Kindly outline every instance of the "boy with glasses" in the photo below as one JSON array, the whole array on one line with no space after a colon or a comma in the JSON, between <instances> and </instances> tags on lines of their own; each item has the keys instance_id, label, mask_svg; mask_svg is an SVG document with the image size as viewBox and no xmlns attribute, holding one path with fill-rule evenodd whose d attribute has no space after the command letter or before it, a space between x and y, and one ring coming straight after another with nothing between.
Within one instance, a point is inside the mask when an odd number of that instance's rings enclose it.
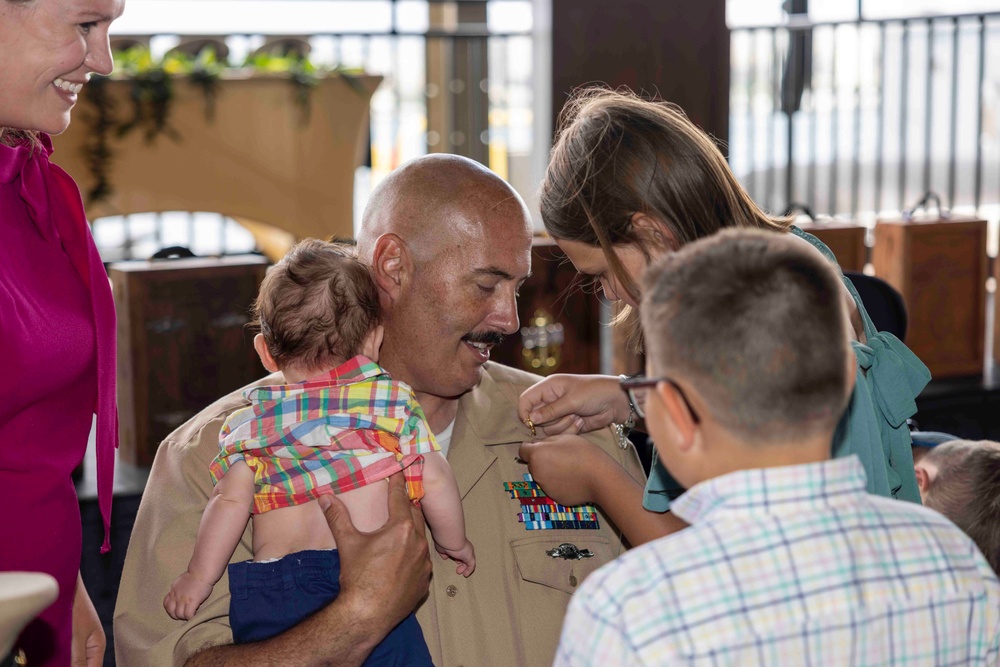
<instances>
[{"instance_id":1,"label":"boy with glasses","mask_svg":"<svg viewBox=\"0 0 1000 667\"><path fill-rule=\"evenodd\" d=\"M641 312L647 350L647 377L622 380L635 412L642 417L667 469L687 490L670 508L691 527L637 548L588 577L574 598L564 624L556 665L924 665L1000 663L1000 583L971 540L942 516L910 503L868 495L863 467L854 456L831 461L831 441L854 382L854 362L838 277L827 259L794 237L760 232L723 232L668 255L647 273Z\"/></svg>"}]
</instances>

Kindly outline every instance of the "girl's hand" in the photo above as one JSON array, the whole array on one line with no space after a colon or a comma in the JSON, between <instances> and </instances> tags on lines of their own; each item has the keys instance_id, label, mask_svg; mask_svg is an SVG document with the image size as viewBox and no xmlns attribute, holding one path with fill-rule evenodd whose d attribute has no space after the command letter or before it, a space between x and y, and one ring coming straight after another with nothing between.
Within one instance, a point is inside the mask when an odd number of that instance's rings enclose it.
<instances>
[{"instance_id":1,"label":"girl's hand","mask_svg":"<svg viewBox=\"0 0 1000 667\"><path fill-rule=\"evenodd\" d=\"M72 614L72 629L71 662L74 667L98 667L102 666L106 645L106 638L101 621L83 583L82 579L79 575L74 598Z\"/></svg>"},{"instance_id":2,"label":"girl's hand","mask_svg":"<svg viewBox=\"0 0 1000 667\"><path fill-rule=\"evenodd\" d=\"M604 428L613 422L620 423L627 421L631 411L626 394L621 390L618 376L556 374L548 377L523 392L519 400L518 413L520 420L529 420L547 436L567 433L588 432Z\"/></svg>"},{"instance_id":3,"label":"girl's hand","mask_svg":"<svg viewBox=\"0 0 1000 667\"><path fill-rule=\"evenodd\" d=\"M603 479L610 479L601 472L608 465L618 465L612 458L596 445L585 438L575 435L557 435L539 441L522 443L517 456L525 461L532 477L542 488L548 496L560 504L570 506L594 502L599 504L602 491L600 486Z\"/></svg>"},{"instance_id":4,"label":"girl's hand","mask_svg":"<svg viewBox=\"0 0 1000 667\"><path fill-rule=\"evenodd\" d=\"M458 563L456 573L468 578L474 571L476 566L475 551L473 546L467 538L465 543L460 549L456 550L447 549L443 547L435 542L435 548L442 558L450 558Z\"/></svg>"}]
</instances>

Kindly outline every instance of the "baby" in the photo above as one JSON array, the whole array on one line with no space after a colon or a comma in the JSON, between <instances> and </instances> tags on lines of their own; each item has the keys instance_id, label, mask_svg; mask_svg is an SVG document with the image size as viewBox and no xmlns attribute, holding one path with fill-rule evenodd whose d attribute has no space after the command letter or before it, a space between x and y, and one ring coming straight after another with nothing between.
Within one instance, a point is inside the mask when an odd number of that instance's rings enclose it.
<instances>
[{"instance_id":1,"label":"baby","mask_svg":"<svg viewBox=\"0 0 1000 667\"><path fill-rule=\"evenodd\" d=\"M194 552L186 572L176 579L163 604L174 619L189 619L206 600L226 568L252 514L254 560L228 565L230 589L230 621L235 643L257 641L279 634L336 598L339 588L339 558L335 543L316 498L325 493L338 493L359 531L374 531L387 520L388 477L402 470L411 500L420 503L439 553L458 562L457 573L468 577L475 570L475 552L465 533L463 511L455 479L409 386L393 380L376 362L382 338L378 294L367 268L356 259L352 247L310 239L297 244L265 277L253 309L261 330L253 342L266 370L281 371L287 384L250 387L244 394L251 405L232 414L221 429L221 451L209 470L216 485L200 524ZM405 651L409 664L432 665L416 619L412 614L383 641L365 664Z\"/></svg>"}]
</instances>

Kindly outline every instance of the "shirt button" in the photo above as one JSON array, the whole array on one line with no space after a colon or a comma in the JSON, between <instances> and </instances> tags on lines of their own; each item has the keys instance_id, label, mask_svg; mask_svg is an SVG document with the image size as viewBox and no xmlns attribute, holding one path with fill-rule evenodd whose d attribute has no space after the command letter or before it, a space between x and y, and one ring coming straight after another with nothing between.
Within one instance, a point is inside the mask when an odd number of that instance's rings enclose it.
<instances>
[{"instance_id":1,"label":"shirt button","mask_svg":"<svg viewBox=\"0 0 1000 667\"><path fill-rule=\"evenodd\" d=\"M577 579L574 575L570 575L569 579L569 583L571 587L575 587L579 584Z\"/></svg>"},{"instance_id":2,"label":"shirt button","mask_svg":"<svg viewBox=\"0 0 1000 667\"><path fill-rule=\"evenodd\" d=\"M446 594L450 597L454 597L456 596L458 591L455 585L449 585L446 589Z\"/></svg>"}]
</instances>

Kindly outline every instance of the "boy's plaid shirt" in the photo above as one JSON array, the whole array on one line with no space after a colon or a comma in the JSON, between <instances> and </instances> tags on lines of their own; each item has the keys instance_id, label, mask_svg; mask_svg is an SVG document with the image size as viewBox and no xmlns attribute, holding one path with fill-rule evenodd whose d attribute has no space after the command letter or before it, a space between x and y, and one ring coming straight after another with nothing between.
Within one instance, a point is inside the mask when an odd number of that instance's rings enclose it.
<instances>
[{"instance_id":1,"label":"boy's plaid shirt","mask_svg":"<svg viewBox=\"0 0 1000 667\"><path fill-rule=\"evenodd\" d=\"M251 405L230 415L220 433L220 452L209 468L215 484L236 461L243 461L253 470L256 484L253 514L304 503L320 496L329 486L337 493L359 488L403 470L411 500L422 498L422 454L440 450L409 385L393 380L380 366L363 356L357 356L323 375L298 384L255 387L244 392Z\"/></svg>"},{"instance_id":2,"label":"boy's plaid shirt","mask_svg":"<svg viewBox=\"0 0 1000 667\"><path fill-rule=\"evenodd\" d=\"M659 665L766 667L777 666L937 667L1000 664L1000 583L971 539L940 514L908 502L868 495L862 463L853 456L822 463L739 471L697 484L671 504L671 511L692 525L684 530L636 548L590 575L573 597L563 628L555 667Z\"/></svg>"}]
</instances>

